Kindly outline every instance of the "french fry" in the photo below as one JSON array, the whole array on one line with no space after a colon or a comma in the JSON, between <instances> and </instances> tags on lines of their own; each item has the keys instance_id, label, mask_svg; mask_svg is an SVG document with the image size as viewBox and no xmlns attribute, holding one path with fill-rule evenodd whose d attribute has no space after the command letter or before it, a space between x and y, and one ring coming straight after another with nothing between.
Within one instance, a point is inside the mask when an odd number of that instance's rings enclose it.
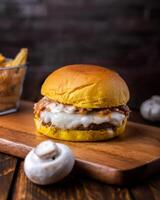
<instances>
[{"instance_id":1,"label":"french fry","mask_svg":"<svg viewBox=\"0 0 160 200\"><path fill-rule=\"evenodd\" d=\"M10 67L15 66L22 65L26 64L28 55L28 49L24 48L22 49L21 49L19 53L17 55L13 60L9 60L9 61L5 63L5 67Z\"/></svg>"},{"instance_id":2,"label":"french fry","mask_svg":"<svg viewBox=\"0 0 160 200\"><path fill-rule=\"evenodd\" d=\"M6 62L2 63L4 65L1 65L5 67L8 66L8 67L12 66L13 59L9 59L11 60L7 60Z\"/></svg>"},{"instance_id":3,"label":"french fry","mask_svg":"<svg viewBox=\"0 0 160 200\"><path fill-rule=\"evenodd\" d=\"M0 66L3 66L6 59L1 53L0 56Z\"/></svg>"},{"instance_id":4,"label":"french fry","mask_svg":"<svg viewBox=\"0 0 160 200\"><path fill-rule=\"evenodd\" d=\"M5 69L1 70L0 71L0 112L3 111L8 110L12 108L17 108L17 102L19 101L21 93L21 89L23 81L25 74L26 69L25 67L21 67L21 65L25 65L27 61L28 53L28 49L24 48L20 50L20 51L14 59L9 59L5 58L1 53L0 56L0 67L2 67ZM9 69L6 68L9 67ZM13 68L15 67L17 67L17 68Z\"/></svg>"}]
</instances>

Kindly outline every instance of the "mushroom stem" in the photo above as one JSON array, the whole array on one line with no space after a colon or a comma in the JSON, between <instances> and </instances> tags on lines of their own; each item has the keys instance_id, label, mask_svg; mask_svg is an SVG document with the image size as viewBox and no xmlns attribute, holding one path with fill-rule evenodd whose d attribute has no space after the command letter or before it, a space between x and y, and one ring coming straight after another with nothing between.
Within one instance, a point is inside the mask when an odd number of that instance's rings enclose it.
<instances>
[{"instance_id":1,"label":"mushroom stem","mask_svg":"<svg viewBox=\"0 0 160 200\"><path fill-rule=\"evenodd\" d=\"M48 140L46 141L45 141L41 143L36 147L34 151L37 156L41 159L51 159L55 158L58 154L58 148L56 144L57 143L52 142L54 141Z\"/></svg>"}]
</instances>

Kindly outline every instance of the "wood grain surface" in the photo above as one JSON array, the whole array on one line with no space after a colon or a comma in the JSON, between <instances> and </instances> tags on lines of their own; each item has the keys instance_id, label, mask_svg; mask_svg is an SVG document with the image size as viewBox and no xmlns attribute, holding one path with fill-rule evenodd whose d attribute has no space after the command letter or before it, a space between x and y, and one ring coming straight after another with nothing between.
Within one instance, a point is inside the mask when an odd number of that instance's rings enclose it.
<instances>
[{"instance_id":1,"label":"wood grain surface","mask_svg":"<svg viewBox=\"0 0 160 200\"><path fill-rule=\"evenodd\" d=\"M113 184L125 184L134 182L144 178L154 172L155 173L159 170L160 162L160 135L159 128L152 127L129 122L125 135L123 136L107 142L78 142L54 141L64 143L68 145L73 151L76 157L76 167L81 171L97 179ZM34 105L31 103L23 102L21 109L18 113L6 116L1 117L0 124L0 151L14 155L24 158L28 151L37 144L44 140L48 138L44 136L36 133L33 121L32 106Z\"/></svg>"},{"instance_id":2,"label":"wood grain surface","mask_svg":"<svg viewBox=\"0 0 160 200\"><path fill-rule=\"evenodd\" d=\"M11 188L12 182L16 167L17 161L18 160L14 157L8 156L0 153L0 200L7 200L8 198L9 193Z\"/></svg>"},{"instance_id":3,"label":"wood grain surface","mask_svg":"<svg viewBox=\"0 0 160 200\"><path fill-rule=\"evenodd\" d=\"M16 171L12 180L8 179L9 176L3 176L2 174L0 169L0 200L10 199L15 200L59 200L119 200L160 200L160 174L156 174L153 178L153 176L149 179L132 186L124 187L114 187L94 180L90 178L86 177L81 173L75 169L72 172L68 177L61 182L53 185L47 186L39 186L32 183L27 179L24 173L23 168L23 161L21 164L16 166ZM9 168L3 164L8 158L15 160L15 157L10 156L0 153L0 166L3 166L3 171ZM134 115L130 116L134 120L140 122L142 121L138 112L134 112ZM7 187L2 186L7 184L10 188L8 191ZM3 191L2 188L6 188ZM3 181L1 178L2 175Z\"/></svg>"},{"instance_id":4,"label":"wood grain surface","mask_svg":"<svg viewBox=\"0 0 160 200\"><path fill-rule=\"evenodd\" d=\"M27 179L24 173L23 166L23 161L18 169L18 173L15 180L15 184L13 185L11 197L12 200L70 200L145 200L143 199L150 200L160 200L160 175L154 177L150 180L140 183L131 187L114 187L94 180L84 176L74 169L71 174L61 182L47 186L39 186L32 183Z\"/></svg>"}]
</instances>

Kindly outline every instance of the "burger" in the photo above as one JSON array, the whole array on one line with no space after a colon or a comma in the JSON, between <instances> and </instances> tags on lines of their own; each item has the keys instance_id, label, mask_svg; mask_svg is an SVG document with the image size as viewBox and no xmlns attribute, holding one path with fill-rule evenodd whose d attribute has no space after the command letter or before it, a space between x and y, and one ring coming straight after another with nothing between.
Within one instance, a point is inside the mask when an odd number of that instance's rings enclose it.
<instances>
[{"instance_id":1,"label":"burger","mask_svg":"<svg viewBox=\"0 0 160 200\"><path fill-rule=\"evenodd\" d=\"M39 102L34 105L35 124L38 132L53 138L58 139L72 141L95 141L106 140L122 134L125 130L127 119L129 115L129 107L126 105L129 99L129 90L124 80L120 77L118 73L106 68L98 66L85 64L76 64L62 67L50 74L44 82L41 89L41 93L44 97Z\"/></svg>"}]
</instances>

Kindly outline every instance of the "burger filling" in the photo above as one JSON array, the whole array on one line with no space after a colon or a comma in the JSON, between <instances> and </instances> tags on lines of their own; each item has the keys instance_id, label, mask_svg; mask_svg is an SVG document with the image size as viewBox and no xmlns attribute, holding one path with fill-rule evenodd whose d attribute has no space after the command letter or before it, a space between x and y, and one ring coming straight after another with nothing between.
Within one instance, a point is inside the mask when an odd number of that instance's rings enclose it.
<instances>
[{"instance_id":1,"label":"burger filling","mask_svg":"<svg viewBox=\"0 0 160 200\"><path fill-rule=\"evenodd\" d=\"M111 129L112 130L122 125L128 116L129 114L129 110L128 106L124 105L118 107L104 108L98 109L100 108L91 109L79 108L71 105L67 105L56 102L54 102L46 97L43 97L39 102L35 104L34 108L34 112L37 117L41 119L40 120L44 125L53 126L56 128L65 129L89 130L107 129Z\"/></svg>"}]
</instances>

